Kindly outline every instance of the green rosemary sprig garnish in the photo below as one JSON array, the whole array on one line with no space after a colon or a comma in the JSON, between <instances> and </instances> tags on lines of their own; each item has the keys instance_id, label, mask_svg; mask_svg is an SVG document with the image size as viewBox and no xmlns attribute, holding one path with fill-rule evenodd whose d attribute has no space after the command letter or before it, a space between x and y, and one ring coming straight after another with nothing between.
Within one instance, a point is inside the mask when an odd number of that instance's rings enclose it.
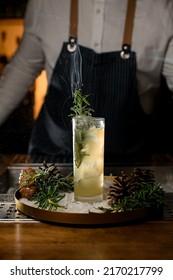
<instances>
[{"instance_id":1,"label":"green rosemary sprig garnish","mask_svg":"<svg viewBox=\"0 0 173 280\"><path fill-rule=\"evenodd\" d=\"M69 192L73 190L73 182L69 179L69 175L66 177L62 176L59 172L55 175L51 174L47 171L40 171L35 178L35 182L37 190L37 191L33 199L40 208L45 209L51 210L56 209L59 207L64 207L59 205L59 201L64 197L64 192Z\"/></svg>"},{"instance_id":2,"label":"green rosemary sprig garnish","mask_svg":"<svg viewBox=\"0 0 173 280\"><path fill-rule=\"evenodd\" d=\"M89 95L85 95L83 94L81 89L77 89L73 92L74 104L74 105L71 109L73 113L69 116L72 117L78 117L82 116L82 117L86 116L90 116L93 114L91 114L94 110L90 108L90 104L88 100ZM84 157L87 155L85 151L84 150L86 144L86 140L84 136L87 134L82 130L78 129L78 132L76 129L75 134L75 163L78 169Z\"/></svg>"},{"instance_id":3,"label":"green rosemary sprig garnish","mask_svg":"<svg viewBox=\"0 0 173 280\"><path fill-rule=\"evenodd\" d=\"M26 179L22 180L23 187L28 186L28 182L32 182L32 186L35 186L36 190L34 195L31 198L38 206L39 207L43 209L52 210L56 209L59 207L66 207L59 204L60 200L65 196L65 192L69 192L73 191L73 182L70 177L70 173L68 176L63 176L56 165L54 164L47 165L44 161L43 166L39 167L39 169L34 173L29 173L25 174Z\"/></svg>"},{"instance_id":4,"label":"green rosemary sprig garnish","mask_svg":"<svg viewBox=\"0 0 173 280\"><path fill-rule=\"evenodd\" d=\"M90 108L90 104L88 100L88 97L91 95L85 95L83 94L81 89L76 89L73 93L74 105L71 109L73 113L69 116L71 117L80 116L91 116L91 112L93 112L93 109Z\"/></svg>"},{"instance_id":5,"label":"green rosemary sprig garnish","mask_svg":"<svg viewBox=\"0 0 173 280\"><path fill-rule=\"evenodd\" d=\"M141 188L133 194L129 196L119 199L110 205L110 208L99 207L100 210L106 213L107 212L112 212L131 211L140 208L152 208L156 210L159 210L159 208L164 206L165 204L165 193L160 184L156 183L152 183L154 184L142 184Z\"/></svg>"},{"instance_id":6,"label":"green rosemary sprig garnish","mask_svg":"<svg viewBox=\"0 0 173 280\"><path fill-rule=\"evenodd\" d=\"M59 201L61 201L63 197L64 199L65 194L59 194L59 192L57 192L57 190L56 186L49 185L48 188L45 189L43 188L38 191L33 198L33 199L38 206L40 208L50 210L55 210L58 208L65 208L66 206L61 205L60 206Z\"/></svg>"},{"instance_id":7,"label":"green rosemary sprig garnish","mask_svg":"<svg viewBox=\"0 0 173 280\"><path fill-rule=\"evenodd\" d=\"M84 157L89 155L90 154L86 153L85 149L86 143L86 139L88 139L88 136L87 131L80 129L76 129L75 134L75 164L78 169Z\"/></svg>"}]
</instances>

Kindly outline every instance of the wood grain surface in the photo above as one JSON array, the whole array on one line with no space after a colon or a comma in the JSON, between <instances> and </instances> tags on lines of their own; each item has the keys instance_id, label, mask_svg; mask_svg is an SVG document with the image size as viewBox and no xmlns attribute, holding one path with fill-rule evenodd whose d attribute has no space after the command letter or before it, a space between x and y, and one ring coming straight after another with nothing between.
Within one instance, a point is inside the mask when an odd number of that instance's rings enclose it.
<instances>
[{"instance_id":1,"label":"wood grain surface","mask_svg":"<svg viewBox=\"0 0 173 280\"><path fill-rule=\"evenodd\" d=\"M32 222L26 223L22 222L16 223L5 222L0 224L0 260L26 260L28 259L33 260L48 260L109 260L113 259L132 260L142 260L147 259L156 260L167 259L165 260L173 259L173 222L169 221L150 221L135 224L107 227L80 227L59 225L36 222Z\"/></svg>"}]
</instances>

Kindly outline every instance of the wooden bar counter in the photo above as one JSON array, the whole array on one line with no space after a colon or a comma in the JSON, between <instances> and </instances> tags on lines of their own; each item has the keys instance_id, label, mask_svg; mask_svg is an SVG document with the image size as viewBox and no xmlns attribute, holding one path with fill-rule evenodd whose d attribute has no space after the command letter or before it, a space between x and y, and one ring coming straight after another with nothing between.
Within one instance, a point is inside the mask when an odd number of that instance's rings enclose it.
<instances>
[{"instance_id":1,"label":"wooden bar counter","mask_svg":"<svg viewBox=\"0 0 173 280\"><path fill-rule=\"evenodd\" d=\"M173 260L173 220L146 220L118 225L98 226L86 226L58 224L49 223L37 221L22 221L0 221L0 259L3 260L85 260L167 260ZM0 164L1 172L4 168L5 164L8 165L14 157L10 158L5 157L1 157ZM169 166L173 165L172 157L170 156Z\"/></svg>"},{"instance_id":2,"label":"wooden bar counter","mask_svg":"<svg viewBox=\"0 0 173 280\"><path fill-rule=\"evenodd\" d=\"M54 225L36 222L28 223L0 223L0 259L7 260L41 259L48 260L54 259L65 260L80 260L84 259L112 260L116 259L131 260L153 259L160 260L164 259L168 260L173 259L173 222L167 221L155 221L151 222L146 222L122 226L92 228L81 228L73 226L68 227L60 225Z\"/></svg>"}]
</instances>

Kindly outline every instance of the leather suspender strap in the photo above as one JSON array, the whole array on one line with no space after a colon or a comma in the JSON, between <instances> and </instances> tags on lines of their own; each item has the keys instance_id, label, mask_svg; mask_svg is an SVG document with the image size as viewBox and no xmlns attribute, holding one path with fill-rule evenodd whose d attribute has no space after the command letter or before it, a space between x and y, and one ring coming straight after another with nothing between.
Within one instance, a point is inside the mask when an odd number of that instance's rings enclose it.
<instances>
[{"instance_id":1,"label":"leather suspender strap","mask_svg":"<svg viewBox=\"0 0 173 280\"><path fill-rule=\"evenodd\" d=\"M136 0L128 0L126 16L124 31L123 43L122 50L121 54L122 58L129 58L129 53L131 44L133 29L133 25L135 12L136 4ZM78 0L71 0L70 20L70 29L69 31L70 37L75 38L77 38L78 28Z\"/></svg>"},{"instance_id":2,"label":"leather suspender strap","mask_svg":"<svg viewBox=\"0 0 173 280\"><path fill-rule=\"evenodd\" d=\"M78 28L78 0L71 0L71 4L70 17L70 28L69 33L70 37L77 38Z\"/></svg>"},{"instance_id":3,"label":"leather suspender strap","mask_svg":"<svg viewBox=\"0 0 173 280\"><path fill-rule=\"evenodd\" d=\"M132 35L133 29L133 25L135 12L136 4L136 0L128 0L127 10L126 14L126 18L124 31L123 44L131 45Z\"/></svg>"}]
</instances>

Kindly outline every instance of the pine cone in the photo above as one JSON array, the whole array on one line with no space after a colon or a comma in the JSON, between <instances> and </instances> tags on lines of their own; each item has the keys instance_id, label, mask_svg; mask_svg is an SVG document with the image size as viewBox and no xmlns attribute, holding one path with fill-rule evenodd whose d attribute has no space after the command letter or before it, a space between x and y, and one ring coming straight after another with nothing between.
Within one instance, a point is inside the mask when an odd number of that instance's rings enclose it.
<instances>
[{"instance_id":1,"label":"pine cone","mask_svg":"<svg viewBox=\"0 0 173 280\"><path fill-rule=\"evenodd\" d=\"M150 184L154 183L154 174L152 170L148 169L146 169L134 168L134 169L130 176L127 176L122 170L121 175L122 176L115 176L114 180L113 181L113 186L110 186L109 188L108 197L107 197L110 201L109 200L109 204L112 204L122 198L127 197L139 190L143 184Z\"/></svg>"},{"instance_id":2,"label":"pine cone","mask_svg":"<svg viewBox=\"0 0 173 280\"><path fill-rule=\"evenodd\" d=\"M19 178L19 192L20 192L22 197L29 199L31 199L33 197L37 190L33 179L32 178L32 174L33 176L36 172L35 170L31 168L27 168L27 169L21 171Z\"/></svg>"},{"instance_id":3,"label":"pine cone","mask_svg":"<svg viewBox=\"0 0 173 280\"><path fill-rule=\"evenodd\" d=\"M45 172L47 172L51 175L55 176L59 176L60 172L57 166L53 163L52 162L49 166L44 160L43 165L44 166L40 166L39 169Z\"/></svg>"},{"instance_id":4,"label":"pine cone","mask_svg":"<svg viewBox=\"0 0 173 280\"><path fill-rule=\"evenodd\" d=\"M141 186L143 184L151 184L155 182L154 176L154 172L150 169L144 169L138 168L134 168L134 169L130 177L132 182L135 184L139 184Z\"/></svg>"}]
</instances>

